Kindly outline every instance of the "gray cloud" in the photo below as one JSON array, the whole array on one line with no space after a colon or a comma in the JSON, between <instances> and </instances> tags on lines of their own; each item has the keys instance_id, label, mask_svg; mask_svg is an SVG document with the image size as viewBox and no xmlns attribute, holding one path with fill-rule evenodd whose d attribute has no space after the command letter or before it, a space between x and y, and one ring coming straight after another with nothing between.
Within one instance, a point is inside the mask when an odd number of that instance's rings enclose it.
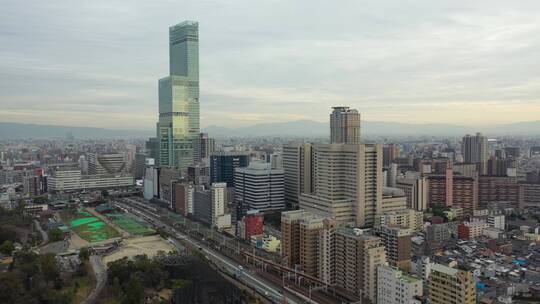
<instances>
[{"instance_id":1,"label":"gray cloud","mask_svg":"<svg viewBox=\"0 0 540 304\"><path fill-rule=\"evenodd\" d=\"M157 115L157 79L168 74L168 26L187 19L200 21L201 105L202 125L234 126L274 120L312 119L326 121L330 105L345 104L358 108L366 120L387 120L406 122L431 122L480 123L521 121L537 119L540 111L540 3L536 1L423 1L287 1L283 0L263 1L124 1L102 0L73 3L68 1L26 1L4 0L0 13L0 120L129 128L153 128Z\"/></svg>"}]
</instances>

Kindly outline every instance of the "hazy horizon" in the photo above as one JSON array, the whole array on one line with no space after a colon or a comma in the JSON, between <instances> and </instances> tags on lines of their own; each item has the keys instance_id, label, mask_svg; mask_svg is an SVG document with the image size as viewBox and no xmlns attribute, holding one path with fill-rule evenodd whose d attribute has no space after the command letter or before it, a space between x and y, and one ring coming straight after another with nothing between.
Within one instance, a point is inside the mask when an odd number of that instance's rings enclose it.
<instances>
[{"instance_id":1,"label":"hazy horizon","mask_svg":"<svg viewBox=\"0 0 540 304\"><path fill-rule=\"evenodd\" d=\"M200 48L201 124L203 128L213 125L235 127L265 123L304 120L326 122L332 106L345 105L358 109L366 121L410 123L444 123L467 126L536 121L540 112L540 61L537 54L540 47L540 2L522 0L519 5L506 1L476 1L472 3L459 3L455 1L415 1L405 4L399 1L381 1L370 3L345 2L341 4L307 1L270 1L253 5L247 1L194 1L149 3L145 1L95 1L74 6L64 2L30 1L22 7L18 1L3 1L0 22L0 121L56 125L148 130L153 129L158 118L157 79L168 75L168 27L184 20L199 21Z\"/></svg>"}]
</instances>

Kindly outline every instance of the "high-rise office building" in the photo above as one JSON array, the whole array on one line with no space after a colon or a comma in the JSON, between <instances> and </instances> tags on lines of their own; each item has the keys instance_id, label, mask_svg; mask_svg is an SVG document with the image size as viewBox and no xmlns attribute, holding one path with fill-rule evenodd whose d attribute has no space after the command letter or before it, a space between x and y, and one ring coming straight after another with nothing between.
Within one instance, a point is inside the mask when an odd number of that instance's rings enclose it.
<instances>
[{"instance_id":1,"label":"high-rise office building","mask_svg":"<svg viewBox=\"0 0 540 304\"><path fill-rule=\"evenodd\" d=\"M332 107L333 111L330 115L330 125L331 131L330 142L333 143L358 144L361 142L360 125L361 121L360 117L360 113L356 110L348 107Z\"/></svg>"},{"instance_id":2,"label":"high-rise office building","mask_svg":"<svg viewBox=\"0 0 540 304\"><path fill-rule=\"evenodd\" d=\"M159 158L158 165L163 166L177 167L184 176L188 166L194 162L194 149L193 144L200 134L199 118L199 83L198 22L186 21L169 28L169 45L170 75L159 80L159 121L157 125L157 137L159 145Z\"/></svg>"},{"instance_id":3,"label":"high-rise office building","mask_svg":"<svg viewBox=\"0 0 540 304\"><path fill-rule=\"evenodd\" d=\"M245 167L249 165L250 160L250 156L248 152L215 152L210 154L210 183L219 183L226 182L228 187L234 187L234 172L236 168Z\"/></svg>"},{"instance_id":4,"label":"high-rise office building","mask_svg":"<svg viewBox=\"0 0 540 304\"><path fill-rule=\"evenodd\" d=\"M235 197L235 201L241 209L243 214L249 210L257 210L263 212L281 210L285 208L284 191L284 173L283 169L272 169L270 163L266 163L252 162L248 167L240 168L236 168L234 176Z\"/></svg>"},{"instance_id":5,"label":"high-rise office building","mask_svg":"<svg viewBox=\"0 0 540 304\"><path fill-rule=\"evenodd\" d=\"M462 149L461 149L465 163L477 164L479 173L481 175L487 175L487 162L489 155L489 153L487 141L487 137L482 135L481 133L477 133L475 136L467 135L463 137L462 142Z\"/></svg>"},{"instance_id":6,"label":"high-rise office building","mask_svg":"<svg viewBox=\"0 0 540 304\"><path fill-rule=\"evenodd\" d=\"M380 202L382 202L382 150L380 145L344 144L317 144L312 146L313 176L313 188L311 193L301 193L300 198L300 208L319 214L325 217L333 218L339 223L348 223L352 222L359 227L369 227L374 225Z\"/></svg>"},{"instance_id":7,"label":"high-rise office building","mask_svg":"<svg viewBox=\"0 0 540 304\"><path fill-rule=\"evenodd\" d=\"M157 137L151 137L145 143L145 149L148 155L148 157L153 159L157 162L159 162L160 149L159 148L159 142Z\"/></svg>"},{"instance_id":8,"label":"high-rise office building","mask_svg":"<svg viewBox=\"0 0 540 304\"><path fill-rule=\"evenodd\" d=\"M476 283L474 279L473 274L469 271L453 268L439 264L435 264L431 266L431 273L429 277L429 303L436 304L453 304L457 303L464 304L472 304L476 303Z\"/></svg>"},{"instance_id":9,"label":"high-rise office building","mask_svg":"<svg viewBox=\"0 0 540 304\"><path fill-rule=\"evenodd\" d=\"M135 179L142 179L144 176L146 164L146 158L148 157L146 154L138 153L135 156L135 158L133 170L133 174Z\"/></svg>"},{"instance_id":10,"label":"high-rise office building","mask_svg":"<svg viewBox=\"0 0 540 304\"><path fill-rule=\"evenodd\" d=\"M392 162L398 157L399 157L400 151L399 145L392 143L388 144L383 145L383 165L385 168L389 168Z\"/></svg>"},{"instance_id":11,"label":"high-rise office building","mask_svg":"<svg viewBox=\"0 0 540 304\"><path fill-rule=\"evenodd\" d=\"M288 208L295 209L299 206L299 197L301 193L310 193L312 190L312 154L311 144L290 144L284 146L282 155L283 163L285 186L285 202Z\"/></svg>"},{"instance_id":12,"label":"high-rise office building","mask_svg":"<svg viewBox=\"0 0 540 304\"><path fill-rule=\"evenodd\" d=\"M208 158L213 151L214 153L215 147L215 141L214 139L209 137L207 133L200 133L194 142L194 162L196 163L200 162L204 159Z\"/></svg>"},{"instance_id":13,"label":"high-rise office building","mask_svg":"<svg viewBox=\"0 0 540 304\"><path fill-rule=\"evenodd\" d=\"M411 276L394 267L382 265L377 268L377 278L378 282L377 287L377 299L378 303L391 304L403 304L422 303L419 299L423 294L422 281L421 279Z\"/></svg>"}]
</instances>

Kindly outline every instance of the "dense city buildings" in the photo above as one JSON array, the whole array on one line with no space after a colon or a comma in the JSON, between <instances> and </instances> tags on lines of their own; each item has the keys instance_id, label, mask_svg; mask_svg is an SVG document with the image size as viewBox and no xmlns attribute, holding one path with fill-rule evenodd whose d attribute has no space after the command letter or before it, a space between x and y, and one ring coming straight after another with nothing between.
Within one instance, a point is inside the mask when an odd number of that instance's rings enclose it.
<instances>
[{"instance_id":1,"label":"dense city buildings","mask_svg":"<svg viewBox=\"0 0 540 304\"><path fill-rule=\"evenodd\" d=\"M187 167L194 162L194 143L198 138L200 133L199 118L199 35L197 22L185 21L169 28L169 51L170 75L159 80L159 121L157 125L157 138L159 145L159 165L178 167L183 177L186 173Z\"/></svg>"},{"instance_id":2,"label":"dense city buildings","mask_svg":"<svg viewBox=\"0 0 540 304\"><path fill-rule=\"evenodd\" d=\"M435 205L463 208L469 215L478 205L478 178L455 174L452 169L446 169L445 174L433 174L428 176L428 199L430 207L437 206Z\"/></svg>"},{"instance_id":3,"label":"dense city buildings","mask_svg":"<svg viewBox=\"0 0 540 304\"><path fill-rule=\"evenodd\" d=\"M112 256L128 266L143 260L146 253L155 251L156 259L142 267L152 268L164 281L151 288L144 286L136 298L154 300L170 293L175 303L189 298L200 287L183 278L184 271L165 275L165 271L202 263L216 266L217 274L225 276L253 297L245 301L230 297L229 302L316 303L413 304L508 304L520 301L537 303L540 296L540 137L529 135L512 136L489 129L471 136L445 126L443 132L425 128L425 133L397 137L401 123L385 134L375 134L369 120L361 138L361 112L346 106L332 107L323 136L285 135L251 136L225 128L208 127L203 134L199 124L199 28L197 22L185 21L169 28L169 75L159 80L159 119L154 137L146 140L139 138L80 138L75 130L57 139L0 139L0 274L15 273L18 278L21 257L41 256L50 250L57 253L52 262L63 270L79 263L78 271L60 271L56 281L32 286L64 295L73 287L60 286L79 273L99 274L100 262L108 268L104 285L95 276L96 289L103 285L107 297L119 289L136 288L147 280L137 272L116 274L118 264L109 264ZM131 280L117 285L119 275ZM158 253L161 248L170 248L167 254ZM41 283L42 274L31 277ZM309 122L315 129L321 123ZM233 105L225 98L222 104Z\"/></svg>"},{"instance_id":4,"label":"dense city buildings","mask_svg":"<svg viewBox=\"0 0 540 304\"><path fill-rule=\"evenodd\" d=\"M517 177L505 176L482 176L478 178L478 209L486 209L490 203L505 202L516 208L520 206L524 199L524 190L522 185L517 182Z\"/></svg>"},{"instance_id":5,"label":"dense city buildings","mask_svg":"<svg viewBox=\"0 0 540 304\"><path fill-rule=\"evenodd\" d=\"M479 237L483 235L483 231L489 226L485 219L472 218L474 219L462 222L458 227L458 237L461 239L471 239Z\"/></svg>"},{"instance_id":6,"label":"dense city buildings","mask_svg":"<svg viewBox=\"0 0 540 304\"><path fill-rule=\"evenodd\" d=\"M240 238L250 242L251 237L263 235L264 229L264 225L263 223L264 219L264 214L255 210L249 210L242 220L237 222L237 234Z\"/></svg>"}]
</instances>

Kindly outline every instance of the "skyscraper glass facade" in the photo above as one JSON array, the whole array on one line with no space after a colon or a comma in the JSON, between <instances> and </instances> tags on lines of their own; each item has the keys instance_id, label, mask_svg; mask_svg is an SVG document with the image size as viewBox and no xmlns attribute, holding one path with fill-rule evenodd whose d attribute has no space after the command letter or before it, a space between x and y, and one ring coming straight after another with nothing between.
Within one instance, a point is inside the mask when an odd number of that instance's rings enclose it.
<instances>
[{"instance_id":1,"label":"skyscraper glass facade","mask_svg":"<svg viewBox=\"0 0 540 304\"><path fill-rule=\"evenodd\" d=\"M178 167L181 173L185 174L187 167L193 163L194 155L193 143L200 132L199 117L199 90L198 37L198 22L186 21L169 28L170 66L170 75L159 80L159 122L157 126L157 135L159 143L159 165Z\"/></svg>"}]
</instances>

